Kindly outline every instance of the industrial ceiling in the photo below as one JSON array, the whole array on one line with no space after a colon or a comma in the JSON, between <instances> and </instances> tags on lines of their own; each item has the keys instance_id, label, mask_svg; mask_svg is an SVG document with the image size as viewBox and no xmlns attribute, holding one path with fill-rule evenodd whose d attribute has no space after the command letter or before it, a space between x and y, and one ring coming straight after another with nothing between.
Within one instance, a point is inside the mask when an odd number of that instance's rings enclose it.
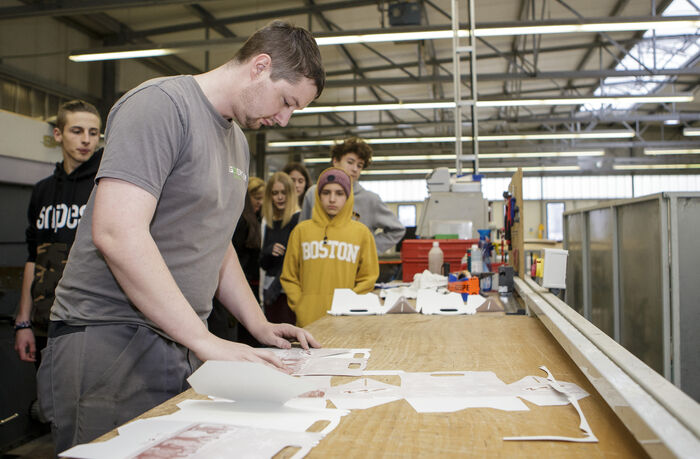
<instances>
[{"instance_id":1,"label":"industrial ceiling","mask_svg":"<svg viewBox=\"0 0 700 459\"><path fill-rule=\"evenodd\" d=\"M471 138L478 138L478 170L488 176L511 175L509 167L524 166L529 174L556 175L655 173L699 173L700 137L687 135L700 124L700 102L693 99L700 80L697 25L699 0L473 0L474 18L470 18L469 1L429 0L401 1L377 0L340 0L132 1L128 0L62 1L0 1L0 107L37 117L48 115L59 100L83 96L106 108L131 87L150 77L203 72L226 62L246 37L272 19L280 18L308 28L317 37L447 31L447 38L399 40L391 37L379 42L321 46L327 77L326 89L312 107L353 106L345 111L295 115L286 128L266 128L249 136L258 167L278 168L288 160L327 157L329 143L354 134L372 140L377 160L370 169L394 171L366 178L418 178L434 167L446 166L468 172L476 166ZM70 54L152 48L178 48L172 55L82 63L67 61ZM459 59L463 161L455 157L454 63L455 54ZM608 102L582 104L584 99L617 96L655 96L642 102L628 101L625 109L616 109ZM405 108L406 104L442 102L450 108ZM476 38L453 40L454 29L469 31L473 27ZM358 105L403 104L399 108L356 110ZM477 94L473 93L471 58L475 55ZM48 29L56 30L56 39L44 38ZM452 23L455 4L458 11L458 28ZM312 145L297 146L301 140Z\"/></svg>"}]
</instances>

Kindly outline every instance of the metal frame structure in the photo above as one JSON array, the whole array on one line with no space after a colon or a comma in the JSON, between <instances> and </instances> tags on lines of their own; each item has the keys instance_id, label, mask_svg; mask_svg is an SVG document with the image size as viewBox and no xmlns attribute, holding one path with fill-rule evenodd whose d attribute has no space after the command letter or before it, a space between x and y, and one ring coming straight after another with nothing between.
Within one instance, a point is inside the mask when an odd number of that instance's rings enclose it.
<instances>
[{"instance_id":1,"label":"metal frame structure","mask_svg":"<svg viewBox=\"0 0 700 459\"><path fill-rule=\"evenodd\" d=\"M661 324L648 323L649 317L636 317L635 325L643 330L658 328L661 334L661 343L642 342L642 338L634 340L636 349L646 346L662 345L661 365L657 370L676 385L687 391L697 398L700 394L695 387L700 381L700 367L693 356L692 332L692 319L687 318L696 303L681 300L681 294L692 295L694 281L686 277L684 282L680 277L696 270L696 266L692 265L700 254L697 244L687 242L681 247L679 238L690 230L681 224L680 217L689 218L694 222L700 223L700 211L679 210L679 202L696 204L700 208L700 193L660 193L639 198L616 201L607 204L564 212L564 248L573 248L572 241L579 243L577 234L573 235L572 225L581 224L581 277L571 267L577 264L578 254L570 252L571 256L567 278L566 302L577 310L585 319L594 323L592 312L592 279L590 220L592 213L598 211L608 211L611 228L611 249L612 290L610 294L614 326L611 337L617 342L629 342L629 336L634 330L623 330L622 320L623 312L628 320L632 311L622 312L624 302L621 297L625 294L621 280L623 267L630 266L630 258L639 253L640 247L635 248L636 254L624 253L621 240L625 234L620 230L622 212L633 212L637 214L636 220L658 225L658 241L648 240L645 247L649 254L647 262L655 264L646 268L650 273L637 281L647 285L658 283L654 291L658 293L658 298L648 298L653 306L658 299ZM656 215L648 215L648 210L639 207L651 204ZM579 306L577 292L582 290L583 304ZM681 378L683 373L690 376L688 382ZM641 238L631 242L638 246ZM640 265L640 272L645 272L645 267ZM659 278L653 276L658 269ZM627 277L636 275L628 272Z\"/></svg>"},{"instance_id":2,"label":"metal frame structure","mask_svg":"<svg viewBox=\"0 0 700 459\"><path fill-rule=\"evenodd\" d=\"M647 41L654 45L657 39L643 37L641 32L563 35L561 40L543 35L474 38L474 30L485 27L509 27L613 21L657 21L670 0L616 1L612 6L601 0L512 0L515 14L495 8L488 0L470 0L469 24L463 24L450 12L448 0L414 0L421 9L422 24L418 26L400 26L402 30L467 29L471 30L471 98L463 103L490 98L563 97L590 95L606 77L672 76L666 92L691 92L700 83L700 68L694 63L685 68L664 69L650 67L619 71L614 67L638 41ZM600 129L625 129L635 134L632 140L616 142L573 141L473 142L474 158L457 154L465 161L474 160L476 168L494 166L580 165L581 170L570 174L616 174L611 166L619 160L646 165L659 159L643 155L642 149L663 147L700 148L697 138L682 137L681 128L700 121L700 104L645 104L625 113L581 112L575 107L508 107L474 110L470 121L458 123L459 114L441 110L388 111L370 114L329 114L293 117L288 128L265 131L267 140L338 138L350 135L388 137L409 137L459 134L468 126L476 136L525 132L590 132ZM19 20L54 21L90 39L98 49L151 46L175 41L193 47L190 53L142 59L138 62L157 75L199 73L221 63L221 49L234 49L251 30L272 18L286 18L306 24L317 36L399 30L384 24L389 6L398 0L330 0L324 4L313 0L278 2L271 6L245 0L223 8L220 2L168 0L146 2L103 0L44 4L23 0L24 5L0 8L0 23L4 26ZM390 44L341 45L322 50L329 64L327 88L318 103L404 102L413 99L444 100L454 86L458 76L455 67L456 50L461 47L454 41L448 48L445 40L418 42L401 47ZM0 92L0 107L32 116L45 116L51 110L38 110L25 100L17 101L12 97L37 98L43 90L47 97L96 99L105 113L123 89L116 88L122 63L82 64L84 69L102 70L102 94L86 94L80 90L23 69L28 59L65 58L70 49L13 52L10 46L0 49L0 78L5 84ZM487 158L490 152L527 151L558 151L577 148L604 148L607 152L599 165L560 158L513 160ZM441 159L385 165L376 162L375 168L421 169L452 165ZM327 153L325 147L263 152L267 156L278 154L297 158ZM445 154L444 144L412 144L408 150ZM406 145L376 145L375 154L398 155L406 151ZM664 162L686 162L688 156L664 156ZM166 10L168 19L161 21L154 8ZM677 128L662 125L668 119L682 123ZM154 18L152 25L141 18Z\"/></svg>"}]
</instances>

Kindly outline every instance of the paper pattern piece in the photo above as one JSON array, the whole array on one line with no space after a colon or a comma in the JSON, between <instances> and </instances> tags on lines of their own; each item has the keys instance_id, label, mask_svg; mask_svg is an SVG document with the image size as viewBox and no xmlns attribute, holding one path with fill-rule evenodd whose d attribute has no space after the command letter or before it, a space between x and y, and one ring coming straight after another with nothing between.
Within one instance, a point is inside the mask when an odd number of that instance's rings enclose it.
<instances>
[{"instance_id":1,"label":"paper pattern piece","mask_svg":"<svg viewBox=\"0 0 700 459\"><path fill-rule=\"evenodd\" d=\"M529 409L519 398L525 399L541 406L566 405L570 403L569 398L552 387L547 379L533 376L529 376L507 385L492 372L446 372L416 373L397 371L366 371L363 375L399 375L401 379L401 386L390 385L370 378L364 378L345 384L325 389L326 397L333 402L336 407L344 409L364 409L404 398L419 413L440 412L453 412L468 408L485 407L511 411L528 411ZM563 382L558 384L571 396L577 400L589 395L574 383Z\"/></svg>"},{"instance_id":2,"label":"paper pattern piece","mask_svg":"<svg viewBox=\"0 0 700 459\"><path fill-rule=\"evenodd\" d=\"M275 353L286 365L292 369L292 374L297 376L320 375L347 376L361 376L370 356L370 349L345 349L335 348L306 350L298 348L287 349L267 348L271 352Z\"/></svg>"},{"instance_id":3,"label":"paper pattern piece","mask_svg":"<svg viewBox=\"0 0 700 459\"><path fill-rule=\"evenodd\" d=\"M520 400L512 394L507 385L492 372L467 372L405 373L401 375L401 388L407 402L419 413L438 412L453 412L468 408L493 408L508 411L528 411L527 406Z\"/></svg>"},{"instance_id":4,"label":"paper pattern piece","mask_svg":"<svg viewBox=\"0 0 700 459\"><path fill-rule=\"evenodd\" d=\"M64 452L59 456L83 459L97 458L106 459L114 459L127 457L140 459L163 458L177 459L182 458L207 459L215 457L226 457L249 458L271 457L287 446L301 448L291 457L302 458L323 438L323 434L306 432L295 432L210 423L196 423L169 421L153 418L133 422L119 429L120 435L105 442L78 445Z\"/></svg>"},{"instance_id":5,"label":"paper pattern piece","mask_svg":"<svg viewBox=\"0 0 700 459\"><path fill-rule=\"evenodd\" d=\"M443 291L445 292L423 289L418 291L416 303L416 309L423 314L431 315L434 314L448 315L475 314L476 310L474 306L476 300L472 300L472 304L465 304L460 293ZM469 295L470 298L476 295Z\"/></svg>"},{"instance_id":6,"label":"paper pattern piece","mask_svg":"<svg viewBox=\"0 0 700 459\"><path fill-rule=\"evenodd\" d=\"M338 409L365 409L391 402L404 398L399 386L388 384L373 379L363 378L346 384L332 387L326 390L326 396Z\"/></svg>"},{"instance_id":7,"label":"paper pattern piece","mask_svg":"<svg viewBox=\"0 0 700 459\"><path fill-rule=\"evenodd\" d=\"M290 376L265 365L250 362L218 361L209 360L193 373L187 380L194 390L200 394L213 396L241 402L261 402L281 405L288 400L298 395L317 389L312 381Z\"/></svg>"},{"instance_id":8,"label":"paper pattern piece","mask_svg":"<svg viewBox=\"0 0 700 459\"><path fill-rule=\"evenodd\" d=\"M558 392L566 397L569 402L576 410L579 415L580 419L579 427L586 437L541 436L505 437L502 439L509 441L542 441L540 440L555 441L584 442L599 442L593 433L583 413L577 400L577 396L575 392L565 388L553 377L546 366L539 367L548 375L546 379L551 387Z\"/></svg>"},{"instance_id":9,"label":"paper pattern piece","mask_svg":"<svg viewBox=\"0 0 700 459\"><path fill-rule=\"evenodd\" d=\"M328 313L332 315L370 315L383 314L383 310L377 295L371 292L363 295L359 295L350 289L345 289L335 288L331 308Z\"/></svg>"},{"instance_id":10,"label":"paper pattern piece","mask_svg":"<svg viewBox=\"0 0 700 459\"><path fill-rule=\"evenodd\" d=\"M210 422L222 424L240 425L257 428L265 428L298 432L303 432L318 421L328 421L328 425L320 433L325 435L334 429L340 421L350 411L335 409L312 409L298 408L286 405L278 406L267 404L241 403L222 400L186 400L177 405L181 410L162 418L193 423L198 422Z\"/></svg>"},{"instance_id":11,"label":"paper pattern piece","mask_svg":"<svg viewBox=\"0 0 700 459\"><path fill-rule=\"evenodd\" d=\"M392 313L414 313L452 315L475 314L478 309L487 299L479 295L469 295L465 304L460 293L450 292L445 288L446 282L446 277L433 274L427 271L422 274L418 275L410 287L401 287L380 290L380 296L384 298L384 305L380 304L377 295L370 293L363 295L358 295L350 289L335 289L331 307L327 314L334 315L378 315ZM415 308L406 300L416 298Z\"/></svg>"}]
</instances>

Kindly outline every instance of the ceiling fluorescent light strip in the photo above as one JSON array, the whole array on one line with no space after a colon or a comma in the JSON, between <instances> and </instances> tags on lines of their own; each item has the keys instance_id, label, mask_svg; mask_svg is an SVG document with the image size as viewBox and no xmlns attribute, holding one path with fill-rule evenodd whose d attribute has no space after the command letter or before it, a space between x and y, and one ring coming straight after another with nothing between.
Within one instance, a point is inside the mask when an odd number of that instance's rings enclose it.
<instances>
[{"instance_id":1,"label":"ceiling fluorescent light strip","mask_svg":"<svg viewBox=\"0 0 700 459\"><path fill-rule=\"evenodd\" d=\"M440 39L451 39L454 35L452 30L439 30L435 31L400 32L390 33L364 34L318 37L316 39L318 46L336 45L369 43L390 42L410 41ZM466 38L470 34L465 30L459 30L457 35L461 38Z\"/></svg>"},{"instance_id":2,"label":"ceiling fluorescent light strip","mask_svg":"<svg viewBox=\"0 0 700 459\"><path fill-rule=\"evenodd\" d=\"M479 140L483 142L492 141L539 140L585 139L633 138L636 134L631 131L621 130L619 131L601 131L570 133L542 133L520 134L498 135L489 135L479 136ZM363 139L370 144L398 144L421 143L450 143L455 142L455 137L448 137L399 138L369 138ZM332 146L337 142L333 140L301 140L299 141L271 141L266 145L270 148L283 148L316 146ZM471 141L471 136L462 136L464 142Z\"/></svg>"},{"instance_id":3,"label":"ceiling fluorescent light strip","mask_svg":"<svg viewBox=\"0 0 700 459\"><path fill-rule=\"evenodd\" d=\"M632 96L610 97L567 98L524 99L502 100L483 100L477 101L477 107L486 108L520 106L554 106L591 104L644 103L677 103L692 102L694 99L693 95L666 95L662 96ZM345 105L325 106L311 106L294 112L298 114L311 114L337 112L357 112L366 111L399 110L444 109L455 109L455 102L428 102L424 103L403 103L381 104Z\"/></svg>"},{"instance_id":4,"label":"ceiling fluorescent light strip","mask_svg":"<svg viewBox=\"0 0 700 459\"><path fill-rule=\"evenodd\" d=\"M429 102L427 103L403 103L381 104L355 105L325 106L314 106L295 111L295 113L304 114L324 113L333 112L355 112L381 110L409 110L432 109L455 109L455 102Z\"/></svg>"},{"instance_id":5,"label":"ceiling fluorescent light strip","mask_svg":"<svg viewBox=\"0 0 700 459\"><path fill-rule=\"evenodd\" d=\"M483 28L475 30L475 36L480 37L507 36L554 34L585 33L610 32L637 31L656 30L670 30L693 29L700 28L700 20L693 20L681 21L678 20L674 21L634 22L619 22L563 25L552 25L530 26L498 28Z\"/></svg>"},{"instance_id":6,"label":"ceiling fluorescent light strip","mask_svg":"<svg viewBox=\"0 0 700 459\"><path fill-rule=\"evenodd\" d=\"M644 149L644 155L668 155L689 154L700 154L700 149Z\"/></svg>"},{"instance_id":7,"label":"ceiling fluorescent light strip","mask_svg":"<svg viewBox=\"0 0 700 459\"><path fill-rule=\"evenodd\" d=\"M700 136L700 128L694 127L687 127L683 129L683 135L686 136Z\"/></svg>"},{"instance_id":8,"label":"ceiling fluorescent light strip","mask_svg":"<svg viewBox=\"0 0 700 459\"><path fill-rule=\"evenodd\" d=\"M604 151L581 151L559 152L532 152L510 153L486 153L482 152L478 157L483 160L507 158L533 158L556 157L581 157L604 156ZM435 154L433 155L407 155L375 156L372 157L372 162L392 162L415 161L430 161L455 160L455 154ZM304 162L312 164L325 163L330 162L329 157L321 157L319 158L305 158Z\"/></svg>"},{"instance_id":9,"label":"ceiling fluorescent light strip","mask_svg":"<svg viewBox=\"0 0 700 459\"><path fill-rule=\"evenodd\" d=\"M435 169L424 169L371 169L363 171L363 175L407 175L428 174ZM580 170L580 166L534 166L532 167L520 167L525 172L561 172L576 171ZM494 167L492 168L480 168L478 172L489 172L493 173L502 172L513 172L518 171L519 167ZM472 172L472 168L462 168L462 172L470 173ZM453 168L449 168L450 173L454 173L457 171Z\"/></svg>"},{"instance_id":10,"label":"ceiling fluorescent light strip","mask_svg":"<svg viewBox=\"0 0 700 459\"><path fill-rule=\"evenodd\" d=\"M136 58L155 57L168 55L176 53L176 49L160 48L152 49L128 51L109 52L101 53L82 54L76 55L70 55L69 59L74 62L80 62L97 61L123 59Z\"/></svg>"},{"instance_id":11,"label":"ceiling fluorescent light strip","mask_svg":"<svg viewBox=\"0 0 700 459\"><path fill-rule=\"evenodd\" d=\"M700 164L654 164L648 165L613 165L613 169L618 170L669 170L692 169L700 169Z\"/></svg>"},{"instance_id":12,"label":"ceiling fluorescent light strip","mask_svg":"<svg viewBox=\"0 0 700 459\"><path fill-rule=\"evenodd\" d=\"M586 33L629 31L700 29L700 20L676 20L671 19L649 22L642 21L632 22L606 22L583 24L575 24L545 25L514 27L494 27L475 29L475 37L482 37L530 35L551 34ZM444 30L384 33L351 34L345 35L316 37L317 44L321 46L351 44L408 41L440 39L450 39L454 37L454 32L450 29ZM176 53L187 48L179 49L171 44L161 48L147 48L131 51L75 51L69 56L70 60L77 62L159 56ZM469 36L469 32L465 30L458 30L458 37L464 38ZM200 46L210 45L206 41L202 41Z\"/></svg>"}]
</instances>

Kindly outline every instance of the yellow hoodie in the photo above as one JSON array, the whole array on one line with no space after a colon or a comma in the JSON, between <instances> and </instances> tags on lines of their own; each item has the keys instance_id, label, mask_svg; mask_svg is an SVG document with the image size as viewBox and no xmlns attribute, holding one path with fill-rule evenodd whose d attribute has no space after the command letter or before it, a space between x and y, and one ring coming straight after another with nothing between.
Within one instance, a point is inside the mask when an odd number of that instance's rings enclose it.
<instances>
[{"instance_id":1,"label":"yellow hoodie","mask_svg":"<svg viewBox=\"0 0 700 459\"><path fill-rule=\"evenodd\" d=\"M298 224L291 233L286 251L281 279L282 286L287 296L290 308L296 312L297 325L302 327L324 316L331 306L334 288L350 288L358 294L368 293L372 290L379 274L379 267L374 238L365 225L351 219L354 200L352 189L346 203L335 217L330 217L321 206L321 200L317 192L311 220L307 220Z\"/></svg>"}]
</instances>

